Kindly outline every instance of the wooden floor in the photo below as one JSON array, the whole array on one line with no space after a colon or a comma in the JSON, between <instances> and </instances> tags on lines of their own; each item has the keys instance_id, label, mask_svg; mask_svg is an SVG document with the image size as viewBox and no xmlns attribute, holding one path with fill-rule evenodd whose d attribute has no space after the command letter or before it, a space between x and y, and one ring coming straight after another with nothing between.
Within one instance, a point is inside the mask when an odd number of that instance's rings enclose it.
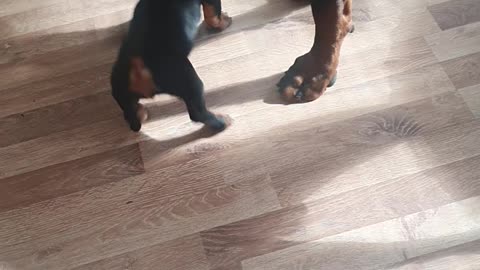
<instances>
[{"instance_id":1,"label":"wooden floor","mask_svg":"<svg viewBox=\"0 0 480 270\"><path fill-rule=\"evenodd\" d=\"M152 117L139 135L129 131L109 93L109 71L136 0L1 0L0 9L0 270L104 269L109 270L291 270L424 269L439 270L480 269L480 0L354 0L355 33L347 37L343 47L338 83L316 102L286 106L279 103L274 84L296 57L310 49L314 27L309 8L287 0L225 0L225 10L235 18L233 27L213 37L201 33L191 58L207 87L207 103L216 112L227 114L233 119L232 127L212 138L197 125L190 123L183 104L165 95L146 103Z\"/></svg>"}]
</instances>

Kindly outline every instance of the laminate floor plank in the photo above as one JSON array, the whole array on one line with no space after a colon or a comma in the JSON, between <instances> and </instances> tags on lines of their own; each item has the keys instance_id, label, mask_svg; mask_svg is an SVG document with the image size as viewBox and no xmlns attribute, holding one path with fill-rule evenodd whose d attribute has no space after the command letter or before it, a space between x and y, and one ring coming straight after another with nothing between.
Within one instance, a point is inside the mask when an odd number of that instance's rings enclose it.
<instances>
[{"instance_id":1,"label":"laminate floor plank","mask_svg":"<svg viewBox=\"0 0 480 270\"><path fill-rule=\"evenodd\" d=\"M267 166L271 175L273 184L279 194L279 198L283 205L294 205L347 189L372 184L429 168L464 158L467 152L462 152L457 155L453 153L448 157L438 160L437 155L443 152L449 152L453 149L457 150L467 147L460 138L454 141L450 140L455 146L436 140L435 127L447 127L472 119L471 113L464 110L463 100L457 96L452 100L443 100L451 106L461 109L455 113L456 109L443 111L434 105L429 111L430 104L421 102L415 104L403 105L396 108L378 112L351 120L344 121L315 129L314 133L306 130L296 135L302 137L309 133L312 138L311 145L305 140L302 144L310 148L310 152L293 160L303 160L298 164L278 161L282 166ZM279 156L290 151L300 150L300 144L291 143L289 148L279 149L275 156ZM288 139L278 139L279 143ZM299 179L292 183L291 179ZM431 119L426 115L435 117Z\"/></svg>"},{"instance_id":2,"label":"laminate floor plank","mask_svg":"<svg viewBox=\"0 0 480 270\"><path fill-rule=\"evenodd\" d=\"M9 63L0 65L0 76L7 79L0 81L0 89L5 89L17 87L56 76L59 76L97 67L106 64L112 64L118 49L114 46L118 43L118 38L111 38L98 42L94 42L89 44L71 47L58 50L53 53L42 54L33 56L19 63Z\"/></svg>"},{"instance_id":3,"label":"laminate floor plank","mask_svg":"<svg viewBox=\"0 0 480 270\"><path fill-rule=\"evenodd\" d=\"M45 167L103 152L135 143L142 139L142 135L131 133L127 126L123 123L123 118L115 118L115 119L98 122L94 124L60 132L6 147L0 148L0 179L36 170Z\"/></svg>"},{"instance_id":4,"label":"laminate floor plank","mask_svg":"<svg viewBox=\"0 0 480 270\"><path fill-rule=\"evenodd\" d=\"M17 228L17 234L2 234L2 239L6 239L6 246L0 246L1 260L8 262L17 268L26 269L74 267L168 241L214 227L279 209L274 190L270 186L267 178L251 182L214 188L203 193L191 194L163 200L154 191L137 193L143 186L128 187L133 193L119 196L116 189L108 189L102 185L104 191L99 194L96 189L62 197L49 202L40 203L26 208L0 213L0 222L9 225L13 220L18 224L24 224L28 229ZM90 249L78 249L87 244ZM8 226L4 226L6 233L10 231ZM94 200L86 200L87 196Z\"/></svg>"},{"instance_id":5,"label":"laminate floor plank","mask_svg":"<svg viewBox=\"0 0 480 270\"><path fill-rule=\"evenodd\" d=\"M40 7L22 12L17 14L13 14L0 17L0 25L2 25L0 32L2 39L6 39L12 37L54 27L59 25L66 24L85 19L118 11L128 9L132 9L136 2L132 0L123 1L115 0L102 0L100 1L59 1L48 6Z\"/></svg>"},{"instance_id":6,"label":"laminate floor plank","mask_svg":"<svg viewBox=\"0 0 480 270\"><path fill-rule=\"evenodd\" d=\"M353 18L356 21L373 21L378 19L396 15L401 14L422 12L426 10L429 4L428 1L430 0L408 0L399 2L394 0L378 1L360 0L356 0L353 4L353 10L352 8Z\"/></svg>"},{"instance_id":7,"label":"laminate floor plank","mask_svg":"<svg viewBox=\"0 0 480 270\"><path fill-rule=\"evenodd\" d=\"M131 145L119 149L55 165L38 170L4 179L0 180L0 211L9 210L18 207L22 207L45 200L51 199L107 183L121 180L128 177L141 174L144 172L143 164L138 145Z\"/></svg>"},{"instance_id":8,"label":"laminate floor plank","mask_svg":"<svg viewBox=\"0 0 480 270\"><path fill-rule=\"evenodd\" d=\"M431 34L425 37L435 55L439 61L445 61L480 52L480 21L475 23L469 24L437 33Z\"/></svg>"},{"instance_id":9,"label":"laminate floor plank","mask_svg":"<svg viewBox=\"0 0 480 270\"><path fill-rule=\"evenodd\" d=\"M352 54L375 48L379 50L388 50L389 47L395 47L396 43L418 37L422 37L426 35L435 35L432 33L439 33L440 29L429 12L426 10L415 14L401 13L395 15L389 16L371 21L363 21L355 22L355 32L346 37L343 45L342 56L355 57Z\"/></svg>"},{"instance_id":10,"label":"laminate floor plank","mask_svg":"<svg viewBox=\"0 0 480 270\"><path fill-rule=\"evenodd\" d=\"M34 56L49 53L55 53L55 51L70 47L82 45L94 42L100 42L107 38L116 38L115 43L120 43L122 38L127 34L128 22L131 18L132 10L127 9L78 21L46 29L28 33L2 40L3 46L0 50L0 64L13 63L18 63Z\"/></svg>"},{"instance_id":11,"label":"laminate floor plank","mask_svg":"<svg viewBox=\"0 0 480 270\"><path fill-rule=\"evenodd\" d=\"M28 11L36 8L43 7L58 3L59 2L63 0L47 0L43 1L29 0L5 0L0 3L0 17L3 16Z\"/></svg>"},{"instance_id":12,"label":"laminate floor plank","mask_svg":"<svg viewBox=\"0 0 480 270\"><path fill-rule=\"evenodd\" d=\"M444 30L460 26L471 23L480 21L480 3L475 0L453 0L449 1L430 6L429 9L432 14L436 20L441 29Z\"/></svg>"},{"instance_id":13,"label":"laminate floor plank","mask_svg":"<svg viewBox=\"0 0 480 270\"><path fill-rule=\"evenodd\" d=\"M392 270L413 270L417 269L434 270L447 270L451 269L466 270L474 270L480 268L480 242L479 240L464 244L422 256L397 264L387 269Z\"/></svg>"},{"instance_id":14,"label":"laminate floor plank","mask_svg":"<svg viewBox=\"0 0 480 270\"><path fill-rule=\"evenodd\" d=\"M460 89L459 88L459 93L461 94L464 99L465 102L474 115L478 118L480 117L480 84L472 86Z\"/></svg>"},{"instance_id":15,"label":"laminate floor plank","mask_svg":"<svg viewBox=\"0 0 480 270\"><path fill-rule=\"evenodd\" d=\"M209 266L204 253L201 239L196 235L191 235L164 243L137 250L99 261L90 263L79 267L72 268L72 270L113 270L136 269L158 269L181 270L209 270ZM179 253L182 256L183 260L178 260Z\"/></svg>"},{"instance_id":16,"label":"laminate floor plank","mask_svg":"<svg viewBox=\"0 0 480 270\"><path fill-rule=\"evenodd\" d=\"M468 55L450 60L441 63L446 72L457 89L463 88L475 85L480 84L480 73L477 71L480 70L480 53L476 53L474 54Z\"/></svg>"},{"instance_id":17,"label":"laminate floor plank","mask_svg":"<svg viewBox=\"0 0 480 270\"><path fill-rule=\"evenodd\" d=\"M385 269L394 264L429 253L463 244L480 238L480 225L478 221L480 214L476 206L480 201L478 196L435 208L357 229L295 246L265 255L243 261L243 270L261 270L314 269Z\"/></svg>"},{"instance_id":18,"label":"laminate floor plank","mask_svg":"<svg viewBox=\"0 0 480 270\"><path fill-rule=\"evenodd\" d=\"M237 222L203 232L204 244L212 269L238 269L242 261L318 239L396 218L426 210L436 208L442 205L477 196L479 191L478 180L479 175L472 165L478 163L478 156L469 159L449 164L418 173L375 185L350 191L292 207L285 208L254 218ZM318 256L327 262L329 258ZM349 257L342 258L349 263ZM452 176L458 180L452 182Z\"/></svg>"},{"instance_id":19,"label":"laminate floor plank","mask_svg":"<svg viewBox=\"0 0 480 270\"><path fill-rule=\"evenodd\" d=\"M0 119L0 148L30 140L71 129L118 117L119 111L115 102L108 91L94 95L83 97L34 110L8 116ZM84 117L88 115L91 117Z\"/></svg>"},{"instance_id":20,"label":"laminate floor plank","mask_svg":"<svg viewBox=\"0 0 480 270\"><path fill-rule=\"evenodd\" d=\"M100 66L69 74L53 77L16 87L4 89L0 90L2 98L0 100L0 117L5 117L10 115L17 114L42 108L75 99L104 92L110 91L109 78L110 76L111 64L107 64Z\"/></svg>"},{"instance_id":21,"label":"laminate floor plank","mask_svg":"<svg viewBox=\"0 0 480 270\"><path fill-rule=\"evenodd\" d=\"M186 161L195 158L192 154L200 157L214 153L226 152L231 148L240 146L245 149L245 153L265 142L270 145L273 137L281 137L286 139L274 139L288 141L288 136L296 136L298 131L311 130L317 134L316 130L323 130L322 125L343 121L369 113L386 110L395 105L399 105L427 98L438 93L437 99L424 100L425 107L432 108L438 102L448 106L448 100L453 101L453 110L457 109L460 117L472 118L460 97L453 94L454 88L441 68L437 66L433 66L400 74L360 85L356 87L339 90L328 93L317 103L299 106L284 106L280 105L268 106L263 103L262 96L267 96L273 90L269 86L261 90L262 85L269 85L275 83L272 79L220 90L212 93L207 93L207 101L214 104L215 111L220 111L228 114L234 118L234 124L223 133L215 136L213 141L207 138L194 140L192 134L199 133L198 126L190 124L187 115L171 115L162 119L163 111L173 111L167 108L150 107L152 116L159 115L160 119L154 119L144 126L144 132L154 139L140 142L146 168L159 168L182 160ZM240 160L235 156L241 153L233 151L229 158L224 158L217 162L227 162L232 159L232 165L224 174L234 179L243 175L236 173L245 169L243 165L249 166L249 162ZM244 97L260 95L259 100L242 103ZM178 147L165 154L166 143L161 142L169 142ZM305 138L309 140L316 140L313 144L318 143L315 135L305 133ZM290 132L284 135L279 126L288 126ZM257 113L256 121L252 122L248 115L253 112ZM446 111L447 116L442 121L453 120L455 113L451 115ZM333 152L337 153L341 152L339 144L334 144ZM350 132L357 133L356 129L348 129L349 121L345 126ZM266 149L270 152L276 150L276 145ZM344 126L340 122L329 126ZM255 145L251 148L243 146L246 142L249 145ZM229 104L230 100L241 104ZM249 113L245 113L245 108L249 108ZM352 92L358 92L358 95L351 95ZM298 146L292 141L292 147ZM271 117L271 115L277 115L282 117ZM399 113L403 108L397 108ZM277 168L275 164L268 165Z\"/></svg>"}]
</instances>

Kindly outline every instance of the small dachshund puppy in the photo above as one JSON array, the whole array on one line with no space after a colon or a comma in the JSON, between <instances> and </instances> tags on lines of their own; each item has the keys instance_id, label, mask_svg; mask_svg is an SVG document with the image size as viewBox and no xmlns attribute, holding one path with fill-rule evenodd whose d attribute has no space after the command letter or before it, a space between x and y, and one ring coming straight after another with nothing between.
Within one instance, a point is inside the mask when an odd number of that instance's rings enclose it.
<instances>
[{"instance_id":1,"label":"small dachshund puppy","mask_svg":"<svg viewBox=\"0 0 480 270\"><path fill-rule=\"evenodd\" d=\"M141 128L142 124L147 118L146 109L138 102L142 98L153 98L156 94L165 93L177 96L185 102L191 120L203 123L215 131L220 131L226 128L225 121L208 110L205 105L203 84L188 58L193 46L202 6L205 22L212 31L222 31L231 24L231 18L222 13L220 0L140 0L135 9L127 35L122 44L112 70L111 79L112 95L122 110L125 118L132 130L138 132Z\"/></svg>"}]
</instances>

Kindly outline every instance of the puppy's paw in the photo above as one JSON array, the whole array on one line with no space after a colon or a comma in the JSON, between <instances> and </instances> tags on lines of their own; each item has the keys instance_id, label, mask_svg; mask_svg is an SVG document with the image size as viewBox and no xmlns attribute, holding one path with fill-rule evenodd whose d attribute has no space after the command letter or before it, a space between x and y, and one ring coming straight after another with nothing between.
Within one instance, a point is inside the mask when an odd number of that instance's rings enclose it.
<instances>
[{"instance_id":1,"label":"puppy's paw","mask_svg":"<svg viewBox=\"0 0 480 270\"><path fill-rule=\"evenodd\" d=\"M131 130L135 132L139 132L141 128L141 123L138 121L134 120L129 122L130 128Z\"/></svg>"},{"instance_id":2,"label":"puppy's paw","mask_svg":"<svg viewBox=\"0 0 480 270\"><path fill-rule=\"evenodd\" d=\"M217 115L211 114L203 123L214 132L220 132L224 130L229 126L231 125L232 121L230 117L225 115Z\"/></svg>"},{"instance_id":3,"label":"puppy's paw","mask_svg":"<svg viewBox=\"0 0 480 270\"><path fill-rule=\"evenodd\" d=\"M228 14L222 12L220 16L214 16L206 18L205 17L205 22L208 26L208 30L215 33L220 32L228 28L232 23L232 18L227 15Z\"/></svg>"},{"instance_id":4,"label":"puppy's paw","mask_svg":"<svg viewBox=\"0 0 480 270\"><path fill-rule=\"evenodd\" d=\"M146 109L143 105L139 104L138 105L135 113L124 113L124 117L126 121L127 121L129 125L131 130L135 132L139 132L141 129L142 125L148 118L148 113Z\"/></svg>"},{"instance_id":5,"label":"puppy's paw","mask_svg":"<svg viewBox=\"0 0 480 270\"><path fill-rule=\"evenodd\" d=\"M148 118L148 112L146 108L141 104L139 104L137 111L137 119L138 119L141 124L142 122L142 124L146 122Z\"/></svg>"}]
</instances>

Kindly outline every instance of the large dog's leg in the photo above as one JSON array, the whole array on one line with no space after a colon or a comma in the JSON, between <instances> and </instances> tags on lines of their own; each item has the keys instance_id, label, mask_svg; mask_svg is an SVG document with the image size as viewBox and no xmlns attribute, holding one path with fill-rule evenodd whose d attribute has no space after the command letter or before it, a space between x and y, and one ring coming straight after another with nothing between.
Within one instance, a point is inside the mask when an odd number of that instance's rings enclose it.
<instances>
[{"instance_id":1,"label":"large dog's leg","mask_svg":"<svg viewBox=\"0 0 480 270\"><path fill-rule=\"evenodd\" d=\"M348 32L352 32L353 28L351 12L352 0L313 0L311 5L315 23L315 39L312 49L306 54L297 58L294 64L292 65L278 84L280 92L287 101L311 101L317 99L326 89L335 83L337 69L341 47L344 38Z\"/></svg>"},{"instance_id":2,"label":"large dog's leg","mask_svg":"<svg viewBox=\"0 0 480 270\"><path fill-rule=\"evenodd\" d=\"M227 15L226 13L222 12L221 0L202 0L201 2L203 9L204 19L205 23L209 26L210 30L217 31L222 31L230 26L232 22L232 18Z\"/></svg>"}]
</instances>

